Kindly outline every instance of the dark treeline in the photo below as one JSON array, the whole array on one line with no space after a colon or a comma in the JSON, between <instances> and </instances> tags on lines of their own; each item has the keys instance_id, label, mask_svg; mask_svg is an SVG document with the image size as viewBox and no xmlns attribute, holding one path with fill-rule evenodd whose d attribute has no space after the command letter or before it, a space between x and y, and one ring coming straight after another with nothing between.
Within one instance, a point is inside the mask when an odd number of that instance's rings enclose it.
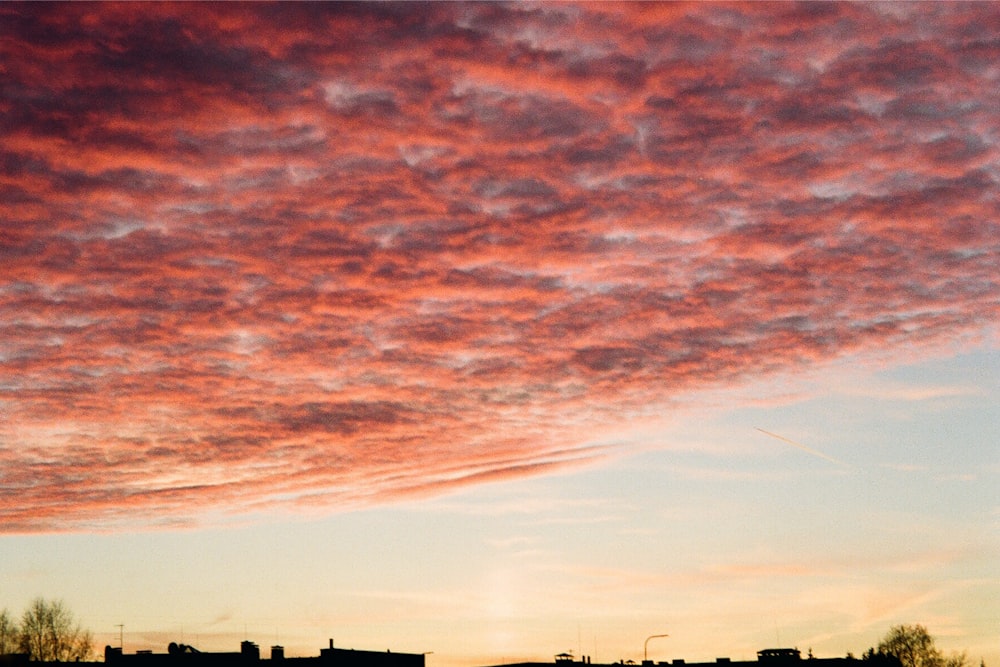
<instances>
[{"instance_id":1,"label":"dark treeline","mask_svg":"<svg viewBox=\"0 0 1000 667\"><path fill-rule=\"evenodd\" d=\"M73 615L61 601L36 598L17 620L5 609L0 612L0 655L18 654L27 655L29 660L47 662L66 662L90 660L93 656L92 636L90 632L82 629L74 620Z\"/></svg>"},{"instance_id":2,"label":"dark treeline","mask_svg":"<svg viewBox=\"0 0 1000 667\"><path fill-rule=\"evenodd\" d=\"M967 667L967 657L965 653L955 653L945 656L935 645L934 640L925 627L919 625L901 625L892 627L879 643L877 648L871 648L864 654L863 659L876 662L887 657L898 660L902 667ZM981 661L980 667L985 667L985 664Z\"/></svg>"}]
</instances>

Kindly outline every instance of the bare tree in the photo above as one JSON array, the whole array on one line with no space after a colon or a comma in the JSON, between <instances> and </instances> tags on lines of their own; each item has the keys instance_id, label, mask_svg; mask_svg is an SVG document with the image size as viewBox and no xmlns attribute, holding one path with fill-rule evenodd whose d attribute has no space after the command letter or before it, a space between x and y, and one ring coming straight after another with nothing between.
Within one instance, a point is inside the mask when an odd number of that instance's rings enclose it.
<instances>
[{"instance_id":1,"label":"bare tree","mask_svg":"<svg viewBox=\"0 0 1000 667\"><path fill-rule=\"evenodd\" d=\"M898 659L903 667L965 667L967 658L965 653L944 656L936 647L933 639L924 626L918 625L909 626L905 625L893 626L878 645L878 654L890 655Z\"/></svg>"},{"instance_id":2,"label":"bare tree","mask_svg":"<svg viewBox=\"0 0 1000 667\"><path fill-rule=\"evenodd\" d=\"M16 623L13 618L5 608L0 613L0 655L15 653L19 645L18 629Z\"/></svg>"},{"instance_id":3,"label":"bare tree","mask_svg":"<svg viewBox=\"0 0 1000 667\"><path fill-rule=\"evenodd\" d=\"M37 661L75 661L88 659L92 652L92 638L90 633L81 629L79 625L74 623L73 616L61 601L48 601L37 597L23 614L20 628L19 641L21 652L29 654L29 659Z\"/></svg>"}]
</instances>

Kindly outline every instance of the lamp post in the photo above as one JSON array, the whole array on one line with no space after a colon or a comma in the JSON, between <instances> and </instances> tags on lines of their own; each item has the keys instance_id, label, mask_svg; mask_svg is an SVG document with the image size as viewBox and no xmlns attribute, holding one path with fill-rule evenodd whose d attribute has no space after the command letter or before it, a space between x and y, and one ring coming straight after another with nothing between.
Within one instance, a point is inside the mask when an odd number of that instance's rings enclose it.
<instances>
[{"instance_id":1,"label":"lamp post","mask_svg":"<svg viewBox=\"0 0 1000 667\"><path fill-rule=\"evenodd\" d=\"M647 637L644 643L644 657L643 662L645 665L648 661L648 643L651 639L656 638L664 638L670 636L667 634L658 634Z\"/></svg>"}]
</instances>

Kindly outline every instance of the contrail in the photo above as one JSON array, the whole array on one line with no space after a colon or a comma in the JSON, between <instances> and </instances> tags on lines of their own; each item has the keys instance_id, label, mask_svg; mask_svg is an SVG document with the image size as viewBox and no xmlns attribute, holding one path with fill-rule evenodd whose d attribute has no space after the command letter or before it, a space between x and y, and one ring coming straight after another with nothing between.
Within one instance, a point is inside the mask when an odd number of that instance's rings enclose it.
<instances>
[{"instance_id":1,"label":"contrail","mask_svg":"<svg viewBox=\"0 0 1000 667\"><path fill-rule=\"evenodd\" d=\"M767 435L778 439L802 450L813 455L839 465L847 466L848 465L823 453L808 447L797 442L777 434L765 430L755 426L755 429Z\"/></svg>"}]
</instances>

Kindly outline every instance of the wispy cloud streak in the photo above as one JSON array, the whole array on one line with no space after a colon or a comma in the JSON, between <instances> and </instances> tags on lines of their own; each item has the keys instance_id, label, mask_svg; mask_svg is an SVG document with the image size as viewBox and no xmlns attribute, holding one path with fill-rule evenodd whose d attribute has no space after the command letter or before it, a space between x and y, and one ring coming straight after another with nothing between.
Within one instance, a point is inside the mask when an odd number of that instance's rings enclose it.
<instances>
[{"instance_id":1,"label":"wispy cloud streak","mask_svg":"<svg viewBox=\"0 0 1000 667\"><path fill-rule=\"evenodd\" d=\"M3 134L0 155L0 526L7 531L103 529L118 525L184 525L218 513L355 506L574 464L606 453L584 447L593 434L692 389L849 353L944 341L991 325L1000 313L997 119L1000 16L990 4L499 5L447 4L252 5L13 4L0 7Z\"/></svg>"},{"instance_id":2,"label":"wispy cloud streak","mask_svg":"<svg viewBox=\"0 0 1000 667\"><path fill-rule=\"evenodd\" d=\"M757 427L754 429L764 434L782 441L810 454L817 457L842 466L846 464L819 451L808 447L798 442L785 437Z\"/></svg>"}]
</instances>

